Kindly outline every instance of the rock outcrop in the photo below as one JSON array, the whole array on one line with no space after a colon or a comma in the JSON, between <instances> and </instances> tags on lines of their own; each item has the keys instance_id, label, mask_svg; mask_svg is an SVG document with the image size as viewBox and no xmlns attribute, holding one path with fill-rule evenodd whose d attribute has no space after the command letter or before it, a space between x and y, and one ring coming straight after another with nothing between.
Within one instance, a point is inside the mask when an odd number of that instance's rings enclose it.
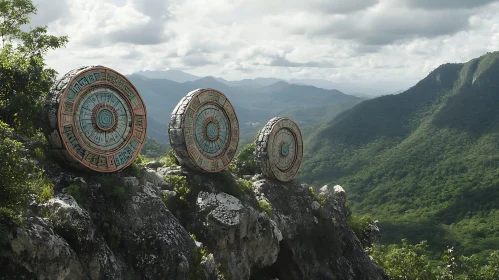
<instances>
[{"instance_id":1,"label":"rock outcrop","mask_svg":"<svg viewBox=\"0 0 499 280\"><path fill-rule=\"evenodd\" d=\"M33 203L25 216L25 226L12 231L0 255L1 279L237 279L388 279L385 272L372 261L346 222L345 193L341 187L324 188L317 197L307 186L294 183L281 183L254 176L248 181L234 178L229 172L212 175L201 175L182 169L150 165L143 168L141 178L132 177L125 171L120 174L101 176L57 169L51 173L56 186L56 195L44 204ZM163 180L163 175L186 179L182 184L171 180Z\"/></svg>"}]
</instances>

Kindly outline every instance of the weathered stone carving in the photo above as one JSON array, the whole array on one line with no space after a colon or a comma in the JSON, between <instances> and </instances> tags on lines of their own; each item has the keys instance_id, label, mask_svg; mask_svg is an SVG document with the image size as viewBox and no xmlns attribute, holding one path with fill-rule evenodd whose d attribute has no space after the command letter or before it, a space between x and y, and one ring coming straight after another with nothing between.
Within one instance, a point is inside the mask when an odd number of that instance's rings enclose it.
<instances>
[{"instance_id":1,"label":"weathered stone carving","mask_svg":"<svg viewBox=\"0 0 499 280\"><path fill-rule=\"evenodd\" d=\"M146 116L146 108L138 92L128 79L112 69L101 66L89 66L70 71L63 77L55 83L47 97L44 111L46 135L55 154L69 165L75 167L84 167L101 172L113 172L121 170L131 164L138 155L145 140L147 123Z\"/></svg>"},{"instance_id":2,"label":"weathered stone carving","mask_svg":"<svg viewBox=\"0 0 499 280\"><path fill-rule=\"evenodd\" d=\"M171 146L176 152L177 158L181 164L185 165L192 169L207 172L218 172L224 170L235 156L237 150L239 139L239 125L237 117L233 107L230 102L224 94L214 89L197 89L189 93L181 100L173 111L171 117L168 130Z\"/></svg>"},{"instance_id":3,"label":"weathered stone carving","mask_svg":"<svg viewBox=\"0 0 499 280\"><path fill-rule=\"evenodd\" d=\"M270 179L274 179L285 182L292 180L297 173L300 167L303 155L303 144L301 132L295 122L288 118L276 117L269 121L260 132L256 142L256 153L257 161L260 165L264 176Z\"/></svg>"}]
</instances>

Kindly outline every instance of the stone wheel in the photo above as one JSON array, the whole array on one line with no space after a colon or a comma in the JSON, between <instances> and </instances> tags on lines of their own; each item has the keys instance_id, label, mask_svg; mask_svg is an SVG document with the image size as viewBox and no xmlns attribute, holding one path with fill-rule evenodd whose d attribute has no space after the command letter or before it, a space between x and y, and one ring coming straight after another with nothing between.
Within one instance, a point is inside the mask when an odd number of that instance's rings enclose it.
<instances>
[{"instance_id":1,"label":"stone wheel","mask_svg":"<svg viewBox=\"0 0 499 280\"><path fill-rule=\"evenodd\" d=\"M175 150L177 158L181 164L185 165L192 169L205 172L218 172L224 170L235 156L237 150L239 139L239 125L237 117L233 107L230 102L224 94L214 89L199 89L190 92L181 100L173 111L171 117L168 130L171 146Z\"/></svg>"},{"instance_id":2,"label":"stone wheel","mask_svg":"<svg viewBox=\"0 0 499 280\"><path fill-rule=\"evenodd\" d=\"M296 175L299 170L302 161L303 153L303 144L301 132L295 122L288 118L276 117L269 121L260 132L256 141L256 155L257 161L260 165L263 175L268 178L286 182L292 180Z\"/></svg>"},{"instance_id":3,"label":"stone wheel","mask_svg":"<svg viewBox=\"0 0 499 280\"><path fill-rule=\"evenodd\" d=\"M89 66L70 71L62 78L56 82L47 97L44 110L46 123L45 128L49 143L54 153L68 165L75 167L82 167L101 172L116 172L130 165L139 154L146 136L146 108L137 90L124 76L113 70L102 66Z\"/></svg>"}]
</instances>

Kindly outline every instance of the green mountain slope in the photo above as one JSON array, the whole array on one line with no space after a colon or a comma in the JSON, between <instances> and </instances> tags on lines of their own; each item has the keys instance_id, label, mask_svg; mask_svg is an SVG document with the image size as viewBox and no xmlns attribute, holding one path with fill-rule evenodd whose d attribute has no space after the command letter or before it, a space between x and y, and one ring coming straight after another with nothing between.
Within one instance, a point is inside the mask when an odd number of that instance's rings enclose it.
<instances>
[{"instance_id":1,"label":"green mountain slope","mask_svg":"<svg viewBox=\"0 0 499 280\"><path fill-rule=\"evenodd\" d=\"M401 94L386 96L366 101L339 115L331 122L321 127L310 137L300 178L320 184L340 184L346 189L355 211L369 214L380 221L384 243L394 243L405 237L413 241L426 240L438 250L447 245L461 245L467 253L483 252L490 249L499 249L499 52L488 54L465 64L448 64L440 66L412 88Z\"/></svg>"}]
</instances>

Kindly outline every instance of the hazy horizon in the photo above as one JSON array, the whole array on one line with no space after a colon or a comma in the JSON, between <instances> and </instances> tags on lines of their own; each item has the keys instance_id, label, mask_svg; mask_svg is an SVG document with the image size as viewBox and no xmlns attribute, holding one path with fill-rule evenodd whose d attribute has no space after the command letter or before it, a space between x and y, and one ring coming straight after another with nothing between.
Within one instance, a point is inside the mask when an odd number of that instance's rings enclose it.
<instances>
[{"instance_id":1,"label":"hazy horizon","mask_svg":"<svg viewBox=\"0 0 499 280\"><path fill-rule=\"evenodd\" d=\"M32 26L48 25L51 33L58 35L68 35L70 41L66 48L51 51L47 57L47 63L61 74L80 66L98 64L111 67L127 75L142 70L161 70L176 69L198 76L213 76L231 80L265 77L284 79L319 79L341 84L347 84L378 93L390 93L409 88L442 63L461 63L489 52L499 50L499 4L497 0L464 1L384 0L329 1L325 0L297 1L273 1L251 0L209 2L198 0L179 1L141 0L52 0L48 6L46 1L34 0L40 12L32 19Z\"/></svg>"}]
</instances>

